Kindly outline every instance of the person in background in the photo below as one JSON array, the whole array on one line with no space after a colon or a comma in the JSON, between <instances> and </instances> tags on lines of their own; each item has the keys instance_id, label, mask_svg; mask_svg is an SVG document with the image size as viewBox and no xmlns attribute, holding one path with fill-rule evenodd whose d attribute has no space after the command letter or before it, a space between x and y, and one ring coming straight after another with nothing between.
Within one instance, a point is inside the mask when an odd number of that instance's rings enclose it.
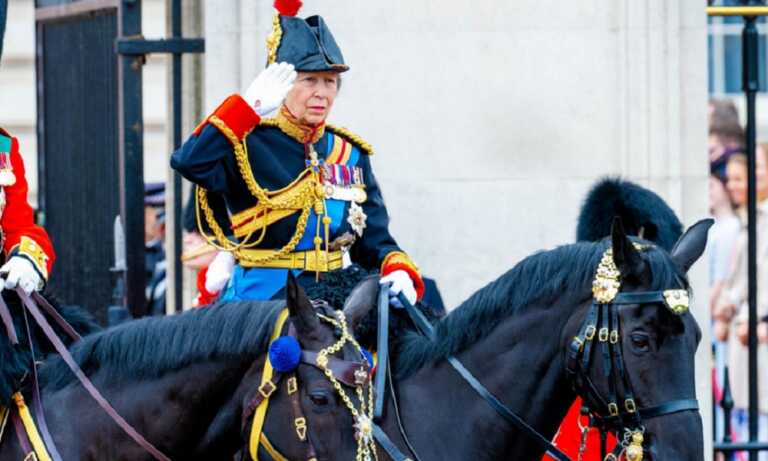
<instances>
[{"instance_id":1,"label":"person in background","mask_svg":"<svg viewBox=\"0 0 768 461\"><path fill-rule=\"evenodd\" d=\"M198 231L195 195L191 194L184 211L183 221L184 233L183 237L182 262L185 267L196 271L196 281L197 293L193 301L193 307L202 307L210 305L216 301L231 277L234 267L234 259L229 252L220 251L213 247ZM222 196L214 194L209 194L209 200L213 209L217 211L214 218L220 227L224 229L230 229L229 218L225 212L226 208Z\"/></svg>"},{"instance_id":2,"label":"person in background","mask_svg":"<svg viewBox=\"0 0 768 461\"><path fill-rule=\"evenodd\" d=\"M729 274L716 300L713 314L715 321L715 333L719 341L727 341L727 365L734 404L733 425L737 441L748 441L748 351L742 341L745 339L744 330L748 317L746 203L747 205L747 160L744 154L734 154L729 158L726 169L727 173L727 188L741 221L741 227L734 253L731 259ZM768 314L768 297L765 291L768 287L768 272L762 263L768 259L768 145L759 145L756 155L757 222L758 294L758 315L762 317ZM768 437L768 380L765 373L758 373L759 403L761 439ZM758 363L768 363L768 345L762 343L758 348ZM760 461L768 461L768 453L760 454Z\"/></svg>"},{"instance_id":3,"label":"person in background","mask_svg":"<svg viewBox=\"0 0 768 461\"><path fill-rule=\"evenodd\" d=\"M165 315L166 272L165 237L165 184L160 182L145 183L144 205L145 209L145 262L146 286L147 312L153 315Z\"/></svg>"},{"instance_id":4,"label":"person in background","mask_svg":"<svg viewBox=\"0 0 768 461\"><path fill-rule=\"evenodd\" d=\"M712 174L724 180L726 165L730 156L736 153L743 153L744 141L744 131L739 122L738 113L732 101L728 100L711 100L710 104L709 121L709 160Z\"/></svg>"}]
</instances>

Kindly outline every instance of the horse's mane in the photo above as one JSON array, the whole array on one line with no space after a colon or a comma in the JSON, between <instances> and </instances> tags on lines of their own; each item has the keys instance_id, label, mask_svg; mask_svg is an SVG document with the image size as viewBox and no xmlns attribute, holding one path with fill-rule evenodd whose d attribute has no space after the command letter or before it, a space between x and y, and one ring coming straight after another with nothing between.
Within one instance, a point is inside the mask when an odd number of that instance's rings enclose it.
<instances>
[{"instance_id":1,"label":"horse's mane","mask_svg":"<svg viewBox=\"0 0 768 461\"><path fill-rule=\"evenodd\" d=\"M431 340L412 332L405 332L397 343L397 376L405 377L427 364L461 352L489 334L502 321L534 303L546 304L563 296L571 296L574 305L591 297L591 283L599 261L609 244L608 239L598 242L583 242L561 246L549 251L539 252L524 259L513 268L475 293L439 322L435 324L435 339ZM659 290L679 285L678 280L687 281L685 274L671 259L666 251L653 245L641 255L650 264L653 280L650 290Z\"/></svg>"},{"instance_id":2,"label":"horse's mane","mask_svg":"<svg viewBox=\"0 0 768 461\"><path fill-rule=\"evenodd\" d=\"M11 395L20 389L23 380L31 371L31 366L33 358L27 333L27 323L25 322L24 311L21 301L15 292L10 290L6 290L1 293L7 305L14 322L15 329L20 343L16 346L12 345L6 333L4 328L0 327L0 405L7 405L11 400ZM51 293L44 293L43 296L80 335L84 336L100 330L92 316L83 309L76 306L62 306ZM30 315L28 319L32 342L32 348L35 352L35 359L39 359L56 350ZM70 344L72 340L58 325L49 318L49 322L60 339L66 344Z\"/></svg>"},{"instance_id":3,"label":"horse's mane","mask_svg":"<svg viewBox=\"0 0 768 461\"><path fill-rule=\"evenodd\" d=\"M123 324L92 335L75 344L70 350L75 360L87 375L101 369L107 371L111 379L122 380L135 380L157 377L167 372L176 370L194 363L218 358L241 357L245 360L252 360L265 352L278 314L285 305L285 301L252 301L224 303L167 317L149 317ZM74 381L74 376L60 357L50 357L41 368L41 382L46 388L58 389Z\"/></svg>"}]
</instances>

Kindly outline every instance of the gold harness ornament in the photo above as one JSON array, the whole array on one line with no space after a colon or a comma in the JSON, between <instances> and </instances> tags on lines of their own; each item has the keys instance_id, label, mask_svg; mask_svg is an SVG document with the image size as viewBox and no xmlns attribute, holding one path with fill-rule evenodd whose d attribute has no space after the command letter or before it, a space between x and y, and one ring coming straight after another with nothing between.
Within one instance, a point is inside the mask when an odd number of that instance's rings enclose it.
<instances>
[{"instance_id":1,"label":"gold harness ornament","mask_svg":"<svg viewBox=\"0 0 768 461\"><path fill-rule=\"evenodd\" d=\"M337 342L317 353L316 364L330 382L354 419L355 437L358 443L356 461L373 461L378 459L373 433L373 384L368 372L363 366L355 372L355 391L360 402L357 408L350 399L328 365L330 356L342 350L347 343L352 344L362 358L362 348L348 330L343 311L335 311L336 319L321 314L317 314L320 319L332 325L342 333ZM249 452L254 461L258 461L258 450L261 445L276 460L286 460L271 444L263 432L263 428L269 403L269 398L277 388L272 381L274 370L268 358L263 368L260 391L264 397L255 411L249 441ZM270 339L270 343L279 338L289 314L287 307L279 315ZM307 426L305 418L300 418L293 421L298 437L302 441L307 439ZM298 390L298 384L293 376L287 383L287 389L290 395ZM367 401L364 388L367 384Z\"/></svg>"}]
</instances>

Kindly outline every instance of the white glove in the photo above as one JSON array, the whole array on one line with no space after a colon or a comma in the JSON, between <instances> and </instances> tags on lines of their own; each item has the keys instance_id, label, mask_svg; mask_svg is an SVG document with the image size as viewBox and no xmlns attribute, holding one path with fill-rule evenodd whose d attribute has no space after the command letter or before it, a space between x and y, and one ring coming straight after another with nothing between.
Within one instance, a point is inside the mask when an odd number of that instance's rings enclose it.
<instances>
[{"instance_id":1,"label":"white glove","mask_svg":"<svg viewBox=\"0 0 768 461\"><path fill-rule=\"evenodd\" d=\"M408 273L403 270L396 270L380 279L380 284L392 283L389 289L390 303L399 309L404 307L398 298L398 295L402 292L406 298L412 305L416 303L417 299L417 293L413 282Z\"/></svg>"},{"instance_id":2,"label":"white glove","mask_svg":"<svg viewBox=\"0 0 768 461\"><path fill-rule=\"evenodd\" d=\"M292 64L282 62L280 63L274 63L270 65L256 77L245 92L244 97L245 101L252 106L259 116L263 116L271 112L276 109L281 105L287 94L292 88L297 75Z\"/></svg>"},{"instance_id":3,"label":"white glove","mask_svg":"<svg viewBox=\"0 0 768 461\"><path fill-rule=\"evenodd\" d=\"M43 285L43 281L40 275L29 260L23 257L17 256L12 256L0 269L0 277L5 279L4 289L15 289L18 285L23 289L25 293L29 295L34 291L42 289Z\"/></svg>"},{"instance_id":4,"label":"white glove","mask_svg":"<svg viewBox=\"0 0 768 461\"><path fill-rule=\"evenodd\" d=\"M235 263L234 257L231 252L221 251L216 256L208 267L206 274L205 287L206 291L213 294L219 292L224 288L231 277Z\"/></svg>"}]
</instances>

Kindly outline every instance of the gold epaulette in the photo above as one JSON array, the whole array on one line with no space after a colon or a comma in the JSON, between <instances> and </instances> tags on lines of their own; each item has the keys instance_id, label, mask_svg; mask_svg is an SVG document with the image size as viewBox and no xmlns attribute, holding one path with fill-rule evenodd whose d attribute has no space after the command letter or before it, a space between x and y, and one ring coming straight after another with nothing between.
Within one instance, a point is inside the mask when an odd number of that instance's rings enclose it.
<instances>
[{"instance_id":1,"label":"gold epaulette","mask_svg":"<svg viewBox=\"0 0 768 461\"><path fill-rule=\"evenodd\" d=\"M341 136L347 139L363 150L366 154L370 155L374 155L374 151L372 146L368 142L364 141L361 137L353 133L346 128L330 125L326 125L326 129L330 130L333 133Z\"/></svg>"}]
</instances>

